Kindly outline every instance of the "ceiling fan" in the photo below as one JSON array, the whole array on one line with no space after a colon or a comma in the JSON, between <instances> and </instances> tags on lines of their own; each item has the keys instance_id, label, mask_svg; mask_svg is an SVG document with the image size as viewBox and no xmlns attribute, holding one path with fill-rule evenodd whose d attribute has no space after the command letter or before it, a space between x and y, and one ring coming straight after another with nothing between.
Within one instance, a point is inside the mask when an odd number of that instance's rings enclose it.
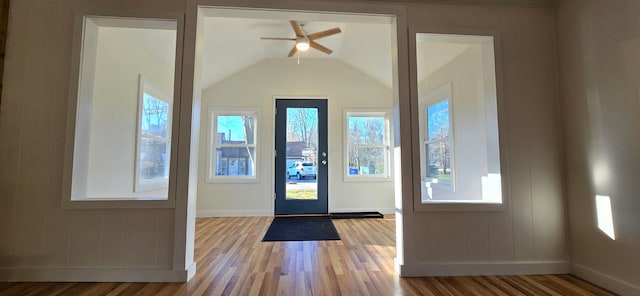
<instances>
[{"instance_id":1,"label":"ceiling fan","mask_svg":"<svg viewBox=\"0 0 640 296\"><path fill-rule=\"evenodd\" d=\"M288 57L292 57L296 52L308 50L310 47L330 55L333 51L332 50L314 41L315 40L336 34L341 33L341 29L338 27L314 33L310 34L305 33L302 27L298 22L294 20L290 20L291 25L295 33L296 37L294 38L265 37L260 38L266 40L272 40L295 41L295 43L288 55Z\"/></svg>"}]
</instances>

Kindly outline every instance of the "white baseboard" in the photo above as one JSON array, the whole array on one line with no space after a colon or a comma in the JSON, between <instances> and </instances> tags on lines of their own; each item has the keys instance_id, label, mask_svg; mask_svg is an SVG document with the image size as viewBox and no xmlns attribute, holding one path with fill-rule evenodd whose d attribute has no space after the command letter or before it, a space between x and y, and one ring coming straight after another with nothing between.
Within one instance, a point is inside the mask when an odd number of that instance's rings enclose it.
<instances>
[{"instance_id":1,"label":"white baseboard","mask_svg":"<svg viewBox=\"0 0 640 296\"><path fill-rule=\"evenodd\" d=\"M570 270L570 266L568 262L560 261L550 261L546 262L488 262L446 263L420 263L406 264L399 266L400 276L405 277L440 276L464 276L487 275L507 275L552 274L567 274Z\"/></svg>"},{"instance_id":2,"label":"white baseboard","mask_svg":"<svg viewBox=\"0 0 640 296\"><path fill-rule=\"evenodd\" d=\"M244 217L267 216L272 216L274 215L273 211L257 210L223 210L221 211L197 211L197 217ZM347 209L341 208L339 209L332 209L328 211L331 213L336 212L379 212L385 215L395 214L395 208L382 209L376 208L377 209L365 208L351 208Z\"/></svg>"},{"instance_id":3,"label":"white baseboard","mask_svg":"<svg viewBox=\"0 0 640 296\"><path fill-rule=\"evenodd\" d=\"M273 211L257 210L223 210L221 211L197 211L197 217L245 217L266 216L272 216L274 215Z\"/></svg>"},{"instance_id":4,"label":"white baseboard","mask_svg":"<svg viewBox=\"0 0 640 296\"><path fill-rule=\"evenodd\" d=\"M139 269L117 269L95 268L0 268L0 281L5 282L187 282L189 278L195 274L195 263L186 270Z\"/></svg>"},{"instance_id":5,"label":"white baseboard","mask_svg":"<svg viewBox=\"0 0 640 296\"><path fill-rule=\"evenodd\" d=\"M196 262L194 262L187 268L186 273L186 280L183 282L187 282L190 280L195 276L196 272Z\"/></svg>"},{"instance_id":6,"label":"white baseboard","mask_svg":"<svg viewBox=\"0 0 640 296\"><path fill-rule=\"evenodd\" d=\"M591 268L578 264L571 264L571 274L590 282L594 284L618 294L623 295L640 295L640 287L616 278L605 274Z\"/></svg>"},{"instance_id":7,"label":"white baseboard","mask_svg":"<svg viewBox=\"0 0 640 296\"><path fill-rule=\"evenodd\" d=\"M396 211L395 208L382 209L378 208L352 208L344 209L346 208L341 208L339 209L330 209L329 211L330 213L353 212L379 212L384 215L395 214Z\"/></svg>"}]
</instances>

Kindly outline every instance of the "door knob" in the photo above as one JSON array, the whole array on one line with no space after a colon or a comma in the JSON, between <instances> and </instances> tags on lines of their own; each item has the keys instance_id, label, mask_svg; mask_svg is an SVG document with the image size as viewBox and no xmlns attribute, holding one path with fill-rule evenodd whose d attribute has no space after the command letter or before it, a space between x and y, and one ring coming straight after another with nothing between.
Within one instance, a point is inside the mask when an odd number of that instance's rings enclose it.
<instances>
[{"instance_id":1,"label":"door knob","mask_svg":"<svg viewBox=\"0 0 640 296\"><path fill-rule=\"evenodd\" d=\"M322 163L324 165L328 164L327 163L327 161L326 160L322 160L321 164Z\"/></svg>"}]
</instances>

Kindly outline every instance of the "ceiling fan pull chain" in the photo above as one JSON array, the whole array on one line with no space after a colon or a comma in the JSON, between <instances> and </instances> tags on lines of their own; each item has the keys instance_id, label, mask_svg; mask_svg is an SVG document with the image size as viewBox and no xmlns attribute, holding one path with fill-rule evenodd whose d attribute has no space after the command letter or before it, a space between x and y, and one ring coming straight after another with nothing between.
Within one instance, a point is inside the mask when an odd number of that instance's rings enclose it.
<instances>
[{"instance_id":1,"label":"ceiling fan pull chain","mask_svg":"<svg viewBox=\"0 0 640 296\"><path fill-rule=\"evenodd\" d=\"M300 52L298 49L297 54L297 64L300 64Z\"/></svg>"}]
</instances>

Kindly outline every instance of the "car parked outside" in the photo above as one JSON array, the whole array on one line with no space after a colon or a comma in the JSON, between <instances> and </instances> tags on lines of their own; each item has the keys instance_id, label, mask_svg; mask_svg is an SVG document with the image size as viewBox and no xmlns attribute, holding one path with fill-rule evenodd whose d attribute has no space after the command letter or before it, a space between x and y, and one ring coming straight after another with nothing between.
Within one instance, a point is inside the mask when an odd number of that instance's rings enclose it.
<instances>
[{"instance_id":1,"label":"car parked outside","mask_svg":"<svg viewBox=\"0 0 640 296\"><path fill-rule=\"evenodd\" d=\"M288 168L286 175L287 179L294 177L300 180L308 177L316 179L316 166L311 162L296 162Z\"/></svg>"}]
</instances>

